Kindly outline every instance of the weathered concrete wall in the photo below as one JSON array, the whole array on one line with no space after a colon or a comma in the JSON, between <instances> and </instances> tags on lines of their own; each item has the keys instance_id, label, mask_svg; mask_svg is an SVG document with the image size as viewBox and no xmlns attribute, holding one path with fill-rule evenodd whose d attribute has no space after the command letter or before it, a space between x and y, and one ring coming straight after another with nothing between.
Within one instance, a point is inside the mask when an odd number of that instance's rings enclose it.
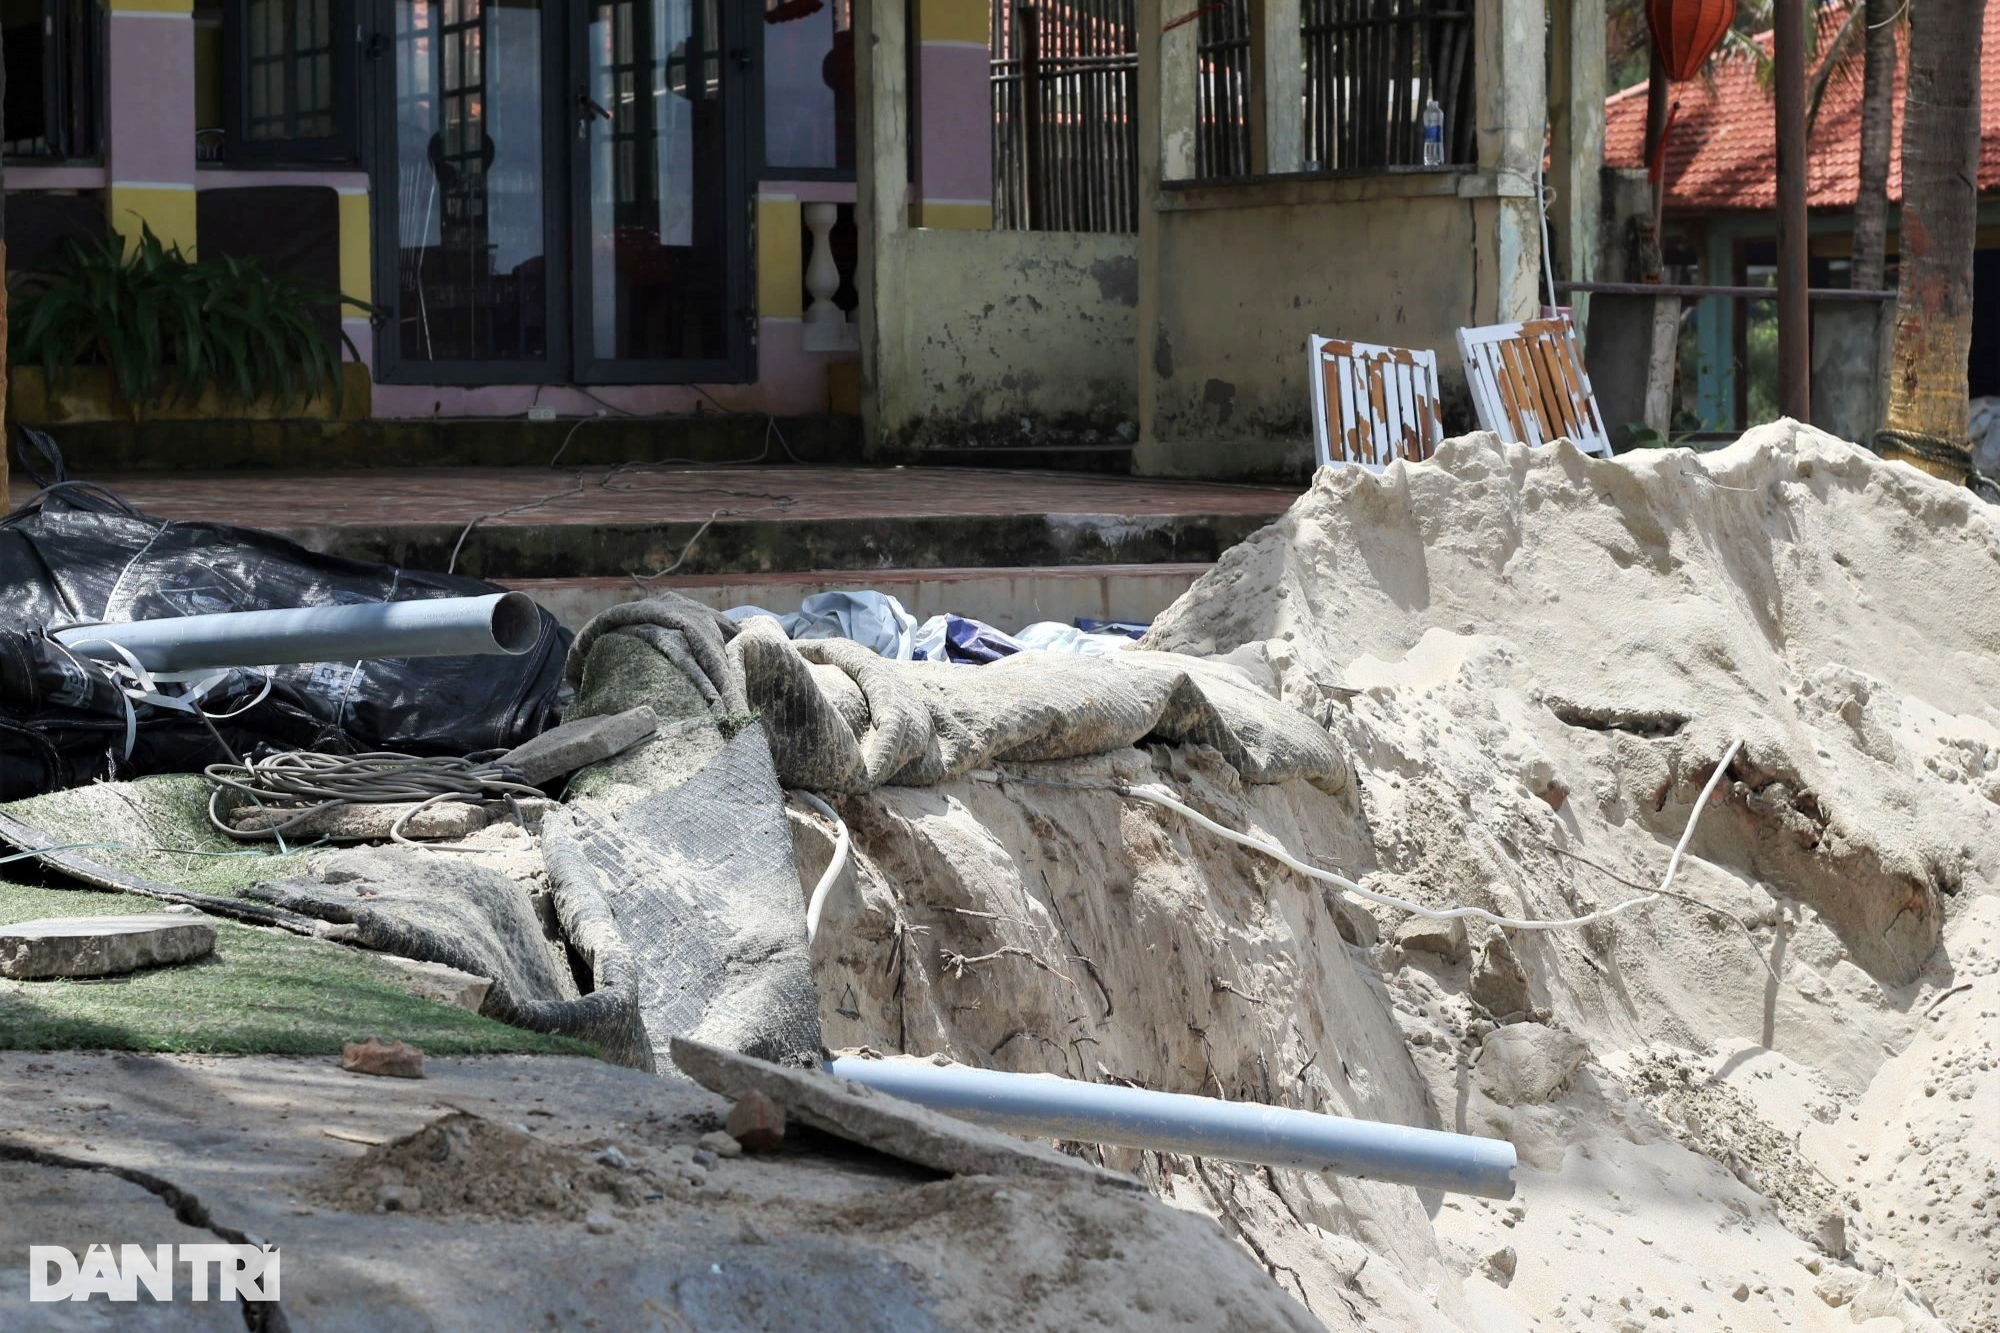
<instances>
[{"instance_id":1,"label":"weathered concrete wall","mask_svg":"<svg viewBox=\"0 0 2000 1333\"><path fill-rule=\"evenodd\" d=\"M910 107L914 94L930 109L940 92L934 77L928 92L909 87L911 46L927 51L930 35L973 37L983 30L947 26L968 19L946 0L928 0L918 8L919 34L910 30L910 10L898 0L862 0L857 9L859 287L864 433L870 456L894 458L937 448L1120 444L1136 416L1136 237L990 230L991 205L938 199L933 192L940 153L935 135L922 139L915 164L911 157ZM983 115L968 122L987 134Z\"/></svg>"},{"instance_id":2,"label":"weathered concrete wall","mask_svg":"<svg viewBox=\"0 0 2000 1333\"><path fill-rule=\"evenodd\" d=\"M1500 270L1492 212L1507 201L1460 197L1460 176L1429 174L1354 181L1281 182L1165 192L1157 217L1158 295L1142 338L1142 443L1136 460L1141 471L1162 475L1304 477L1313 457L1306 341L1311 334L1437 350L1449 427L1472 424L1453 333L1459 326L1488 321L1497 308L1496 275Z\"/></svg>"},{"instance_id":3,"label":"weathered concrete wall","mask_svg":"<svg viewBox=\"0 0 2000 1333\"><path fill-rule=\"evenodd\" d=\"M1454 334L1458 327L1530 319L1539 308L1540 234L1534 189L1548 114L1544 11L1540 0L1492 0L1474 8L1474 165L1454 170L1403 170L1339 178L1279 175L1194 186L1195 56L1188 27L1169 28L1166 0L1139 0L1139 438L1133 465L1142 474L1251 479L1305 478L1313 460L1306 346L1311 333L1436 351L1448 430L1473 424ZM1590 107L1571 105L1570 140L1591 151ZM1273 0L1281 27L1295 26L1296 0Z\"/></svg>"},{"instance_id":4,"label":"weathered concrete wall","mask_svg":"<svg viewBox=\"0 0 2000 1333\"><path fill-rule=\"evenodd\" d=\"M1136 238L1130 235L908 229L883 240L878 271L877 388L880 424L870 447L887 454L937 447L1119 442L1118 429L1134 430L1137 287Z\"/></svg>"}]
</instances>

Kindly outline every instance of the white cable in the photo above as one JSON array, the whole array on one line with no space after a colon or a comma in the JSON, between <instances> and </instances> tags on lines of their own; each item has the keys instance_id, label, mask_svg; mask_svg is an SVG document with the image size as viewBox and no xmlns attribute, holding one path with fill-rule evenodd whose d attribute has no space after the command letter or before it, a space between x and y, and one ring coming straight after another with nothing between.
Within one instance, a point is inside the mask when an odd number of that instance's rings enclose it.
<instances>
[{"instance_id":1,"label":"white cable","mask_svg":"<svg viewBox=\"0 0 2000 1333\"><path fill-rule=\"evenodd\" d=\"M1546 281L1550 318L1556 318L1557 303L1548 220L1548 195L1544 182L1543 163L1549 140L1548 124L1545 119L1543 148L1536 154L1535 191L1540 225L1541 255L1543 274Z\"/></svg>"},{"instance_id":2,"label":"white cable","mask_svg":"<svg viewBox=\"0 0 2000 1333\"><path fill-rule=\"evenodd\" d=\"M828 866L813 890L807 907L806 924L809 943L816 935L819 921L825 902L846 864L851 842L848 828L833 807L814 793L802 790L794 793L805 803L818 813L833 821L837 830L836 846Z\"/></svg>"},{"instance_id":3,"label":"white cable","mask_svg":"<svg viewBox=\"0 0 2000 1333\"><path fill-rule=\"evenodd\" d=\"M1173 810L1219 837L1266 854L1307 877L1326 882L1363 899L1432 920L1443 921L1477 917L1507 928L1522 930L1544 930L1579 927L1609 918L1629 909L1658 901L1662 893L1670 888L1683 855L1709 799L1742 744L1740 738L1730 745L1697 799L1683 833L1674 850L1658 890L1626 900L1584 916L1555 920L1538 920L1504 917L1481 908L1469 906L1438 910L1408 900L1371 891L1342 876L1304 863L1276 844L1227 828L1167 794L1150 789L1117 785L1118 794Z\"/></svg>"}]
</instances>

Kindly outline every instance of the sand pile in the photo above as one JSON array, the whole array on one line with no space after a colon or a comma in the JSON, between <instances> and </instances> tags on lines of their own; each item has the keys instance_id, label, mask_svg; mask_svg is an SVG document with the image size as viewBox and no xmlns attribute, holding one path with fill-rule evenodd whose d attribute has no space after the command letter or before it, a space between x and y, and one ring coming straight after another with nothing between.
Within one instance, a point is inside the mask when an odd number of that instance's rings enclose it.
<instances>
[{"instance_id":1,"label":"sand pile","mask_svg":"<svg viewBox=\"0 0 2000 1333\"><path fill-rule=\"evenodd\" d=\"M1171 1200L1212 1214L1325 1324L1342 1329L2000 1329L2000 1282L2000 768L2000 524L1967 494L1809 430L1781 424L1710 456L1665 451L1604 462L1466 437L1421 467L1324 473L1286 518L1236 549L1160 621L1146 646L1231 660L1317 719L1347 748L1354 780L1343 790L1247 785L1199 750L1155 748L844 800L858 851L853 889L830 902L815 949L828 1040L1507 1136L1522 1152L1520 1196L1504 1205L1319 1177L1111 1152ZM1268 860L1102 789L1111 779L1159 784L1212 817L1406 899L1539 918L1585 914L1655 883L1703 785L1732 741L1744 742L1692 844L1673 899L1571 932L1453 931L1336 897Z\"/></svg>"},{"instance_id":2,"label":"sand pile","mask_svg":"<svg viewBox=\"0 0 2000 1333\"><path fill-rule=\"evenodd\" d=\"M577 1151L545 1142L527 1133L469 1113L453 1111L401 1138L369 1148L364 1156L341 1164L319 1193L332 1206L355 1212L396 1212L478 1219L582 1219L593 1208L638 1204L640 1187L652 1188L651 1181L635 1181Z\"/></svg>"}]
</instances>

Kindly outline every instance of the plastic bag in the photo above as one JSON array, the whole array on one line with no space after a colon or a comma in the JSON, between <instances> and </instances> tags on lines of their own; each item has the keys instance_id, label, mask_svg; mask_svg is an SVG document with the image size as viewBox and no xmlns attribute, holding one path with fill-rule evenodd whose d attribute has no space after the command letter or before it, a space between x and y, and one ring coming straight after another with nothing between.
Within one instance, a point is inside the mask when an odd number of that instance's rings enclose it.
<instances>
[{"instance_id":1,"label":"plastic bag","mask_svg":"<svg viewBox=\"0 0 2000 1333\"><path fill-rule=\"evenodd\" d=\"M102 488L62 481L0 521L0 749L0 801L100 779L199 769L260 744L343 752L379 750L458 755L519 744L553 723L569 636L545 610L536 648L520 657L480 656L308 664L236 672L216 683L197 712L132 701L48 639L46 630L74 623L152 619L204 613L488 594L500 589L473 578L413 571L317 554L270 533L209 523L171 522L144 515Z\"/></svg>"}]
</instances>

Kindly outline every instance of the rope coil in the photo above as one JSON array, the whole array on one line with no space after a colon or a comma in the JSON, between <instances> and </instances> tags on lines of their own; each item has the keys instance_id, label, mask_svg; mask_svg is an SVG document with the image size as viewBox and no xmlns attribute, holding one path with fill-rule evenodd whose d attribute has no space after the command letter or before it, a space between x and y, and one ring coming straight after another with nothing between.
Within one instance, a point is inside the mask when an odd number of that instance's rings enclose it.
<instances>
[{"instance_id":1,"label":"rope coil","mask_svg":"<svg viewBox=\"0 0 2000 1333\"><path fill-rule=\"evenodd\" d=\"M210 821L218 831L240 841L278 841L324 813L352 806L414 803L389 828L390 840L408 845L423 846L402 832L413 817L436 804L453 801L474 804L507 800L522 823L518 798L543 798L544 791L526 782L518 771L497 761L501 751L488 751L465 757L422 757L390 752L373 752L346 756L294 750L209 766L203 772L212 787L208 808ZM223 818L220 803L231 792L283 819L260 826L238 828Z\"/></svg>"}]
</instances>

